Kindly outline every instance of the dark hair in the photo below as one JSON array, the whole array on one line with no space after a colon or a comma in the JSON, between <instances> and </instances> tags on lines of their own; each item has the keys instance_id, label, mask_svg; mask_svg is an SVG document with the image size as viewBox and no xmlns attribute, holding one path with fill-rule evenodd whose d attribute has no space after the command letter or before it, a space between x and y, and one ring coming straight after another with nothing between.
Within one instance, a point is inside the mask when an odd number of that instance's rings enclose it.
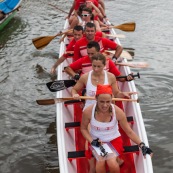
<instances>
[{"instance_id":1,"label":"dark hair","mask_svg":"<svg viewBox=\"0 0 173 173\"><path fill-rule=\"evenodd\" d=\"M86 24L84 30L86 30L86 27L93 28L94 28L96 32L96 27L94 23L89 22L87 23Z\"/></svg>"},{"instance_id":2,"label":"dark hair","mask_svg":"<svg viewBox=\"0 0 173 173\"><path fill-rule=\"evenodd\" d=\"M82 10L82 11L86 11L87 12L91 15L90 19L93 20L94 20L94 16L91 9L87 7L84 7Z\"/></svg>"},{"instance_id":3,"label":"dark hair","mask_svg":"<svg viewBox=\"0 0 173 173\"><path fill-rule=\"evenodd\" d=\"M80 17L83 10L83 8L87 7L85 6L87 5L83 4L81 5L80 6L78 10L77 9L77 13Z\"/></svg>"},{"instance_id":4,"label":"dark hair","mask_svg":"<svg viewBox=\"0 0 173 173\"><path fill-rule=\"evenodd\" d=\"M100 50L100 44L99 46L98 42L94 41L92 41L87 44L87 48L89 48L89 49L93 47L95 48L98 53Z\"/></svg>"},{"instance_id":5,"label":"dark hair","mask_svg":"<svg viewBox=\"0 0 173 173\"><path fill-rule=\"evenodd\" d=\"M80 25L76 25L75 27L74 25L73 32L74 30L78 31L82 31L83 33L83 27Z\"/></svg>"},{"instance_id":6,"label":"dark hair","mask_svg":"<svg viewBox=\"0 0 173 173\"><path fill-rule=\"evenodd\" d=\"M98 60L102 61L103 64L106 65L106 58L103 54L98 52L97 54L96 52L96 54L92 56L91 60L93 63L94 60Z\"/></svg>"}]
</instances>

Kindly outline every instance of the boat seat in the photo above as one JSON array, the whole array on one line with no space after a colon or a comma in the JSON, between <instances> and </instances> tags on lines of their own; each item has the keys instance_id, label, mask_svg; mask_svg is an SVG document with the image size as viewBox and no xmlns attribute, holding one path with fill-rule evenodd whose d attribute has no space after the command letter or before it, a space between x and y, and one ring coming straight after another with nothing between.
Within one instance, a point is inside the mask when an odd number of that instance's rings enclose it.
<instances>
[{"instance_id":1,"label":"boat seat","mask_svg":"<svg viewBox=\"0 0 173 173\"><path fill-rule=\"evenodd\" d=\"M69 129L80 128L80 122L67 122L69 123L65 123L65 128L67 132ZM134 123L133 116L128 116L127 119L128 122L132 124Z\"/></svg>"},{"instance_id":2,"label":"boat seat","mask_svg":"<svg viewBox=\"0 0 173 173\"><path fill-rule=\"evenodd\" d=\"M77 159L86 158L85 153L85 151L83 150L81 151L74 151L68 152L68 160L71 161L74 159ZM124 146L124 154L134 153L139 154L139 149L138 145L133 145L131 146Z\"/></svg>"}]
</instances>

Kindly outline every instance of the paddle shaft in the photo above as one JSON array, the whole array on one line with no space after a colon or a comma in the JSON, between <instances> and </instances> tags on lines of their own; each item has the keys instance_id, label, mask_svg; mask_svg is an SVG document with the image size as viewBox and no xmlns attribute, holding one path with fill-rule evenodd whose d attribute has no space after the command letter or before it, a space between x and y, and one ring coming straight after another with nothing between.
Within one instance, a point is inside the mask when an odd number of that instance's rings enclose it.
<instances>
[{"instance_id":1,"label":"paddle shaft","mask_svg":"<svg viewBox=\"0 0 173 173\"><path fill-rule=\"evenodd\" d=\"M115 62L116 65L125 66L127 66L135 68L145 68L149 66L149 64L145 62L123 62L119 61L121 62Z\"/></svg>"},{"instance_id":2,"label":"paddle shaft","mask_svg":"<svg viewBox=\"0 0 173 173\"><path fill-rule=\"evenodd\" d=\"M55 37L60 36L64 34L66 34L72 31L72 29L62 32L60 32L53 36L43 36L32 39L32 42L36 48L40 50L47 46Z\"/></svg>"},{"instance_id":3,"label":"paddle shaft","mask_svg":"<svg viewBox=\"0 0 173 173\"><path fill-rule=\"evenodd\" d=\"M47 4L53 7L66 14L67 14L69 13L65 11L52 4L48 3L50 4Z\"/></svg>"},{"instance_id":4,"label":"paddle shaft","mask_svg":"<svg viewBox=\"0 0 173 173\"><path fill-rule=\"evenodd\" d=\"M101 28L102 32L104 30L107 30L113 28L119 29L123 31L130 32L136 31L135 30L136 25L135 22L127 22L129 23L125 23L115 26L110 26L108 27L110 28L106 27Z\"/></svg>"},{"instance_id":5,"label":"paddle shaft","mask_svg":"<svg viewBox=\"0 0 173 173\"><path fill-rule=\"evenodd\" d=\"M131 75L134 79L136 77L140 78L140 74L138 73L135 75L131 74ZM115 78L127 78L127 76L118 76Z\"/></svg>"},{"instance_id":6,"label":"paddle shaft","mask_svg":"<svg viewBox=\"0 0 173 173\"><path fill-rule=\"evenodd\" d=\"M72 97L68 97L66 98L60 98L50 99L40 100L36 100L37 104L42 105L50 105L58 103L61 103L65 101L73 100L77 100L77 99ZM134 99L117 98L112 98L112 101L123 101L134 102L138 102L138 100ZM79 96L79 99L88 100L86 99L91 100L95 100L95 97L81 96Z\"/></svg>"}]
</instances>

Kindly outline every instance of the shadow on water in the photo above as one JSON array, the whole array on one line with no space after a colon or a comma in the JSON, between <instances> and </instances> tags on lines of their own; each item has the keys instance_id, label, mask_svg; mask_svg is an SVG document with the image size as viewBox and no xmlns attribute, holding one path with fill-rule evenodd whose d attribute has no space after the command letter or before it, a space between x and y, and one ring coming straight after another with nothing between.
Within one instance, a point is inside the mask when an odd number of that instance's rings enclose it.
<instances>
[{"instance_id":1,"label":"shadow on water","mask_svg":"<svg viewBox=\"0 0 173 173\"><path fill-rule=\"evenodd\" d=\"M5 27L1 32L0 30L0 49L4 47L6 43L6 42L10 40L12 35L13 34L15 33L15 37L17 37L17 35L18 35L22 32L16 32L18 30L22 30L26 27L21 18L19 17L14 17Z\"/></svg>"},{"instance_id":2,"label":"shadow on water","mask_svg":"<svg viewBox=\"0 0 173 173\"><path fill-rule=\"evenodd\" d=\"M47 157L46 160L47 158L45 169L45 173L59 173L58 156L57 141L56 126L56 122L54 121L49 124L49 126L46 131L46 134L50 136L48 141L46 150L49 150L50 148L50 152L49 153L51 157Z\"/></svg>"}]
</instances>

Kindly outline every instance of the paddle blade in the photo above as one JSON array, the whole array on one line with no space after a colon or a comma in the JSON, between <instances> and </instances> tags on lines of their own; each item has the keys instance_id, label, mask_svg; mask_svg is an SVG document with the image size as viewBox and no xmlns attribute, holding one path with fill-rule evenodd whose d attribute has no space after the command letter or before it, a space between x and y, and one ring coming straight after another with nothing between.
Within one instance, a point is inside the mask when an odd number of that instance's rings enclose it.
<instances>
[{"instance_id":1,"label":"paddle blade","mask_svg":"<svg viewBox=\"0 0 173 173\"><path fill-rule=\"evenodd\" d=\"M126 63L116 63L117 65L128 66L134 68L145 68L149 67L149 64L145 62L128 62Z\"/></svg>"},{"instance_id":2,"label":"paddle blade","mask_svg":"<svg viewBox=\"0 0 173 173\"><path fill-rule=\"evenodd\" d=\"M125 35L121 34L106 34L106 36L118 38L125 38Z\"/></svg>"},{"instance_id":3,"label":"paddle blade","mask_svg":"<svg viewBox=\"0 0 173 173\"><path fill-rule=\"evenodd\" d=\"M36 49L40 50L47 46L56 36L40 36L42 37L38 37L34 39L32 39L32 42L36 48Z\"/></svg>"},{"instance_id":4,"label":"paddle blade","mask_svg":"<svg viewBox=\"0 0 173 173\"><path fill-rule=\"evenodd\" d=\"M55 92L66 89L67 88L75 85L77 83L73 80L57 80L59 81L55 81L46 83L46 84L48 88L51 92Z\"/></svg>"},{"instance_id":5,"label":"paddle blade","mask_svg":"<svg viewBox=\"0 0 173 173\"><path fill-rule=\"evenodd\" d=\"M64 97L66 98L62 98L48 99L40 100L36 100L37 104L42 105L52 105L57 103L61 103L65 101L72 100L76 100L72 97Z\"/></svg>"},{"instance_id":6,"label":"paddle blade","mask_svg":"<svg viewBox=\"0 0 173 173\"><path fill-rule=\"evenodd\" d=\"M55 104L55 100L53 99L47 99L43 100L36 100L37 104L42 105L50 105Z\"/></svg>"},{"instance_id":7,"label":"paddle blade","mask_svg":"<svg viewBox=\"0 0 173 173\"><path fill-rule=\"evenodd\" d=\"M126 51L123 50L120 56L120 57L125 58L128 60L132 60L132 56ZM115 50L105 50L105 52L112 53L110 54L115 54Z\"/></svg>"},{"instance_id":8,"label":"paddle blade","mask_svg":"<svg viewBox=\"0 0 173 173\"><path fill-rule=\"evenodd\" d=\"M116 26L113 26L113 28L119 29L123 31L130 32L131 32L135 31L136 25L136 23L134 22L130 22L128 23L124 23L120 25Z\"/></svg>"}]
</instances>

